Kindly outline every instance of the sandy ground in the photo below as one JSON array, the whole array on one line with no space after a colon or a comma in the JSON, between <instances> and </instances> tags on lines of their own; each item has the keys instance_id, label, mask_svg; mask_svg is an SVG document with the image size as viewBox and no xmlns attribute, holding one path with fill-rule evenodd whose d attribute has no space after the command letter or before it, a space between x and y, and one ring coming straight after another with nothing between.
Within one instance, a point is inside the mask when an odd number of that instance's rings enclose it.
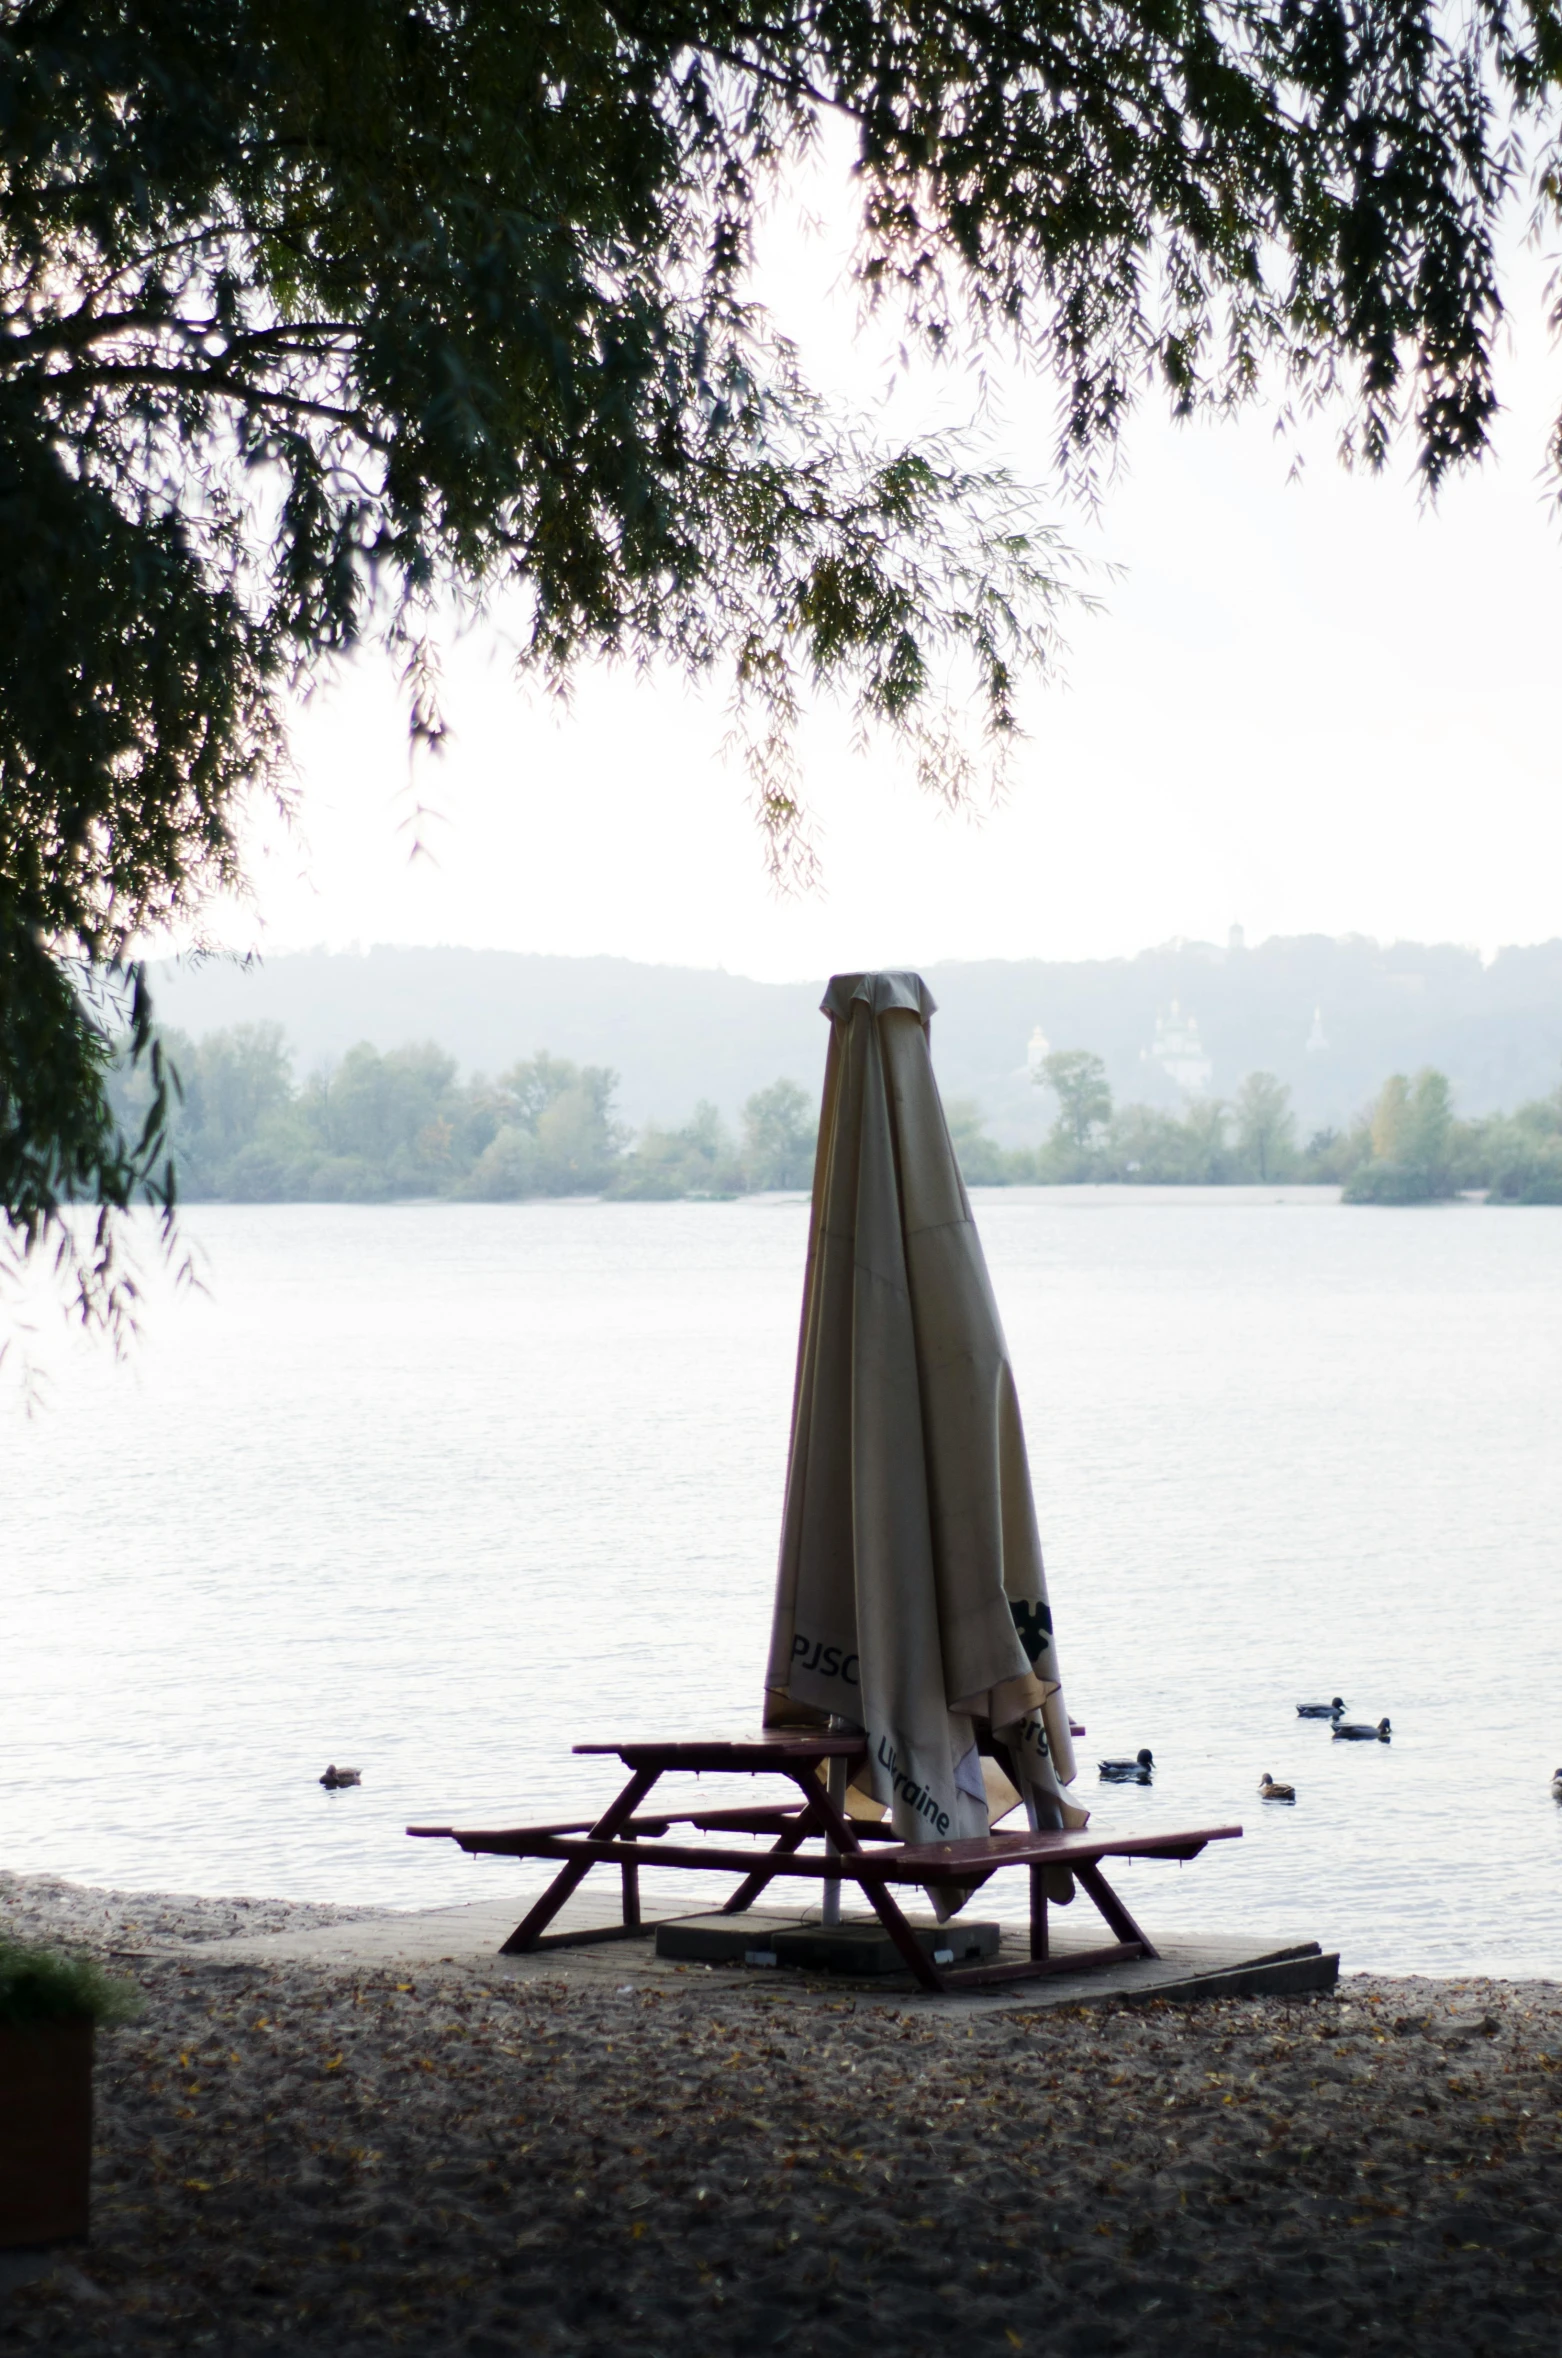
<instances>
[{"instance_id":1,"label":"sandy ground","mask_svg":"<svg viewBox=\"0 0 1562 2358\"><path fill-rule=\"evenodd\" d=\"M1555 2353L1562 2345L1562 1991L1557 1985L1345 1979L1329 1997L993 2013L865 2003L848 1990L757 1973L571 1982L542 1964L523 1980L472 1964L416 1968L226 1957L213 1941L351 1916L283 1904L133 1899L0 1875L0 1925L115 1952L148 1999L141 2021L100 2040L94 2237L23 2282L1 2270L0 2347L95 2354L211 2348L219 2352L672 2354L703 2358L776 2350L828 2358L949 2353L1327 2353L1369 2336L1377 2353Z\"/></svg>"}]
</instances>

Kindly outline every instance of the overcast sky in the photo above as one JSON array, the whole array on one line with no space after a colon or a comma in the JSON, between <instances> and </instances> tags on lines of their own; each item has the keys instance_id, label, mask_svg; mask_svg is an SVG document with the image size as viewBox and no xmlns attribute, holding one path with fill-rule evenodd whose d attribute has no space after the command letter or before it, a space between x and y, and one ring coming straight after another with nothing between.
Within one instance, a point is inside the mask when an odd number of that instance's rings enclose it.
<instances>
[{"instance_id":1,"label":"overcast sky","mask_svg":"<svg viewBox=\"0 0 1562 2358\"><path fill-rule=\"evenodd\" d=\"M1562 366L1544 328L1542 265L1523 257L1497 459L1422 513L1403 456L1383 480L1347 476L1332 462L1332 428L1314 430L1301 483L1264 407L1237 424L1175 428L1150 404L1129 431L1126 472L1096 522L1057 500L1057 525L1095 563L1121 567L1100 615L1071 620L1066 684L1033 693L1006 803L977 823L948 817L921 800L890 749L855 756L846 718L826 708L809 727L806 769L826 869L823 895L786 901L768 886L740 765L723 758L724 702L668 683L590 676L562 717L514 684L499 633L479 627L446 658L450 749L418 772L415 791L441 813L414 861L404 711L381 661L360 662L297 719L300 828L256 842L257 908L221 919L231 947L441 942L710 965L772 978L957 957L1074 957L1131 952L1167 937L1312 931L1458 940L1490 948L1562 932L1562 536L1539 473L1548 416L1562 405ZM819 379L873 405L886 382L883 338L857 330L841 239L779 219L768 240L764 288ZM993 447L1022 476L1046 482L1052 388L1006 374ZM968 416L971 387L927 374L893 408L911 427Z\"/></svg>"}]
</instances>

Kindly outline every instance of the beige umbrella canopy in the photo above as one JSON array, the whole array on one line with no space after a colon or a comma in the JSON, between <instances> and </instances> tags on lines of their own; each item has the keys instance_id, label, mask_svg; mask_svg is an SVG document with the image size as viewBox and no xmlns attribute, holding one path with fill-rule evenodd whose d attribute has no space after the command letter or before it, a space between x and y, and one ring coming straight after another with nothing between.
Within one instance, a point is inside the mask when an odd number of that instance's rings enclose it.
<instances>
[{"instance_id":1,"label":"beige umbrella canopy","mask_svg":"<svg viewBox=\"0 0 1562 2358\"><path fill-rule=\"evenodd\" d=\"M1033 1825L1079 1827L1087 1818L1062 1792L1075 1773L1015 1385L994 1296L932 1072L928 1025L935 1005L919 975L889 972L833 977L822 1006L832 1023L816 1164L785 1510L766 1699L768 1725L832 1716L866 1731L869 1757L855 1790L888 1810L903 1839L930 1841L986 1834L990 1819L978 1734L1000 1742Z\"/></svg>"}]
</instances>

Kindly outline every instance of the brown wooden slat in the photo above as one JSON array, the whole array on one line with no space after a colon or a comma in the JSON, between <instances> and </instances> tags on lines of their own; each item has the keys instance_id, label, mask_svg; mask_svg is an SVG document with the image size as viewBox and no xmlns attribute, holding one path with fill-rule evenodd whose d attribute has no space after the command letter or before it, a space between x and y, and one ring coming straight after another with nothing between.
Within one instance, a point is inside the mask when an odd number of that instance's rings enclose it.
<instances>
[{"instance_id":1,"label":"brown wooden slat","mask_svg":"<svg viewBox=\"0 0 1562 2358\"><path fill-rule=\"evenodd\" d=\"M461 1834L455 1838L472 1854L543 1858L576 1863L584 1869L599 1863L615 1862L699 1871L735 1872L746 1877L764 1873L773 1853L665 1842L639 1843L617 1839L552 1837L519 1830L512 1834ZM993 1866L930 1861L882 1850L867 1854L789 1856L775 1862L774 1874L820 1880L836 1877L862 1885L884 1882L909 1885L947 1884L960 1889L989 1876ZM1027 1864L1024 1854L1017 1854L999 1864ZM1119 1851L1100 1855L1161 1855L1152 1852Z\"/></svg>"},{"instance_id":2,"label":"brown wooden slat","mask_svg":"<svg viewBox=\"0 0 1562 2358\"><path fill-rule=\"evenodd\" d=\"M1140 1957L1145 1952L1140 1942L1123 1942L1090 1950L1051 1954L1047 1958L941 1969L945 1989L998 1985L1087 1970Z\"/></svg>"},{"instance_id":3,"label":"brown wooden slat","mask_svg":"<svg viewBox=\"0 0 1562 2358\"><path fill-rule=\"evenodd\" d=\"M624 1832L637 1836L660 1836L673 1826L687 1826L697 1830L778 1834L798 1819L797 1804L783 1802L633 1818ZM561 1836L591 1833L596 1818L542 1823L504 1830L505 1834L539 1834ZM860 1837L868 1841L891 1844L899 1839L892 1826L854 1819ZM404 1831L410 1837L460 1839L463 1831L449 1826L408 1826Z\"/></svg>"},{"instance_id":4,"label":"brown wooden slat","mask_svg":"<svg viewBox=\"0 0 1562 2358\"><path fill-rule=\"evenodd\" d=\"M796 1804L784 1803L717 1809L690 1815L685 1822L696 1830L779 1834L798 1821L802 1814Z\"/></svg>"},{"instance_id":5,"label":"brown wooden slat","mask_svg":"<svg viewBox=\"0 0 1562 2358\"><path fill-rule=\"evenodd\" d=\"M633 1768L654 1766L663 1771L713 1771L726 1768L750 1771L866 1754L866 1740L861 1735L780 1731L775 1734L739 1739L672 1740L640 1739L617 1743L584 1743L571 1747L579 1755L614 1755Z\"/></svg>"},{"instance_id":6,"label":"brown wooden slat","mask_svg":"<svg viewBox=\"0 0 1562 2358\"><path fill-rule=\"evenodd\" d=\"M963 1881L968 1867L989 1872L1008 1863L1069 1864L1115 1856L1193 1858L1209 1841L1241 1837L1241 1826L1226 1826L1145 1834L1097 1835L1085 1830L999 1833L952 1843L903 1845L893 1854L896 1865L938 1876L941 1869L950 1869Z\"/></svg>"},{"instance_id":7,"label":"brown wooden slat","mask_svg":"<svg viewBox=\"0 0 1562 2358\"><path fill-rule=\"evenodd\" d=\"M668 1816L638 1816L630 1820L622 1831L638 1836L660 1837L675 1825L698 1825L701 1821L692 1814ZM589 1835L600 1821L600 1812L598 1817L568 1821L546 1822L505 1831L510 1832L556 1836ZM461 1841L462 1830L449 1827L426 1827L410 1826L405 1829L408 1836L423 1837L438 1835Z\"/></svg>"},{"instance_id":8,"label":"brown wooden slat","mask_svg":"<svg viewBox=\"0 0 1562 2358\"><path fill-rule=\"evenodd\" d=\"M687 1826L702 1830L763 1833L779 1832L798 1815L796 1804L782 1802L766 1805L635 1816L623 1831L636 1836L662 1836L672 1826ZM564 1836L589 1834L599 1821L598 1817L565 1821L547 1821L503 1831L511 1833ZM446 1826L409 1826L404 1830L411 1837L442 1837L460 1840L462 1830Z\"/></svg>"},{"instance_id":9,"label":"brown wooden slat","mask_svg":"<svg viewBox=\"0 0 1562 2358\"><path fill-rule=\"evenodd\" d=\"M542 1836L519 1829L511 1834L457 1834L461 1847L474 1854L550 1859L586 1865L626 1861L644 1867L661 1866L747 1875L764 1870L773 1853L768 1850L741 1851L724 1847L663 1842L638 1844L621 1840ZM786 1858L780 1872L819 1879L840 1872L839 1862L816 1856ZM879 1872L879 1858L871 1860L866 1870L870 1878ZM847 1879L857 1879L854 1860L847 1865Z\"/></svg>"},{"instance_id":10,"label":"brown wooden slat","mask_svg":"<svg viewBox=\"0 0 1562 2358\"><path fill-rule=\"evenodd\" d=\"M1174 1834L1094 1839L1080 1833L997 1836L955 1844L883 1848L867 1862L848 1853L839 1861L792 1856L776 1871L821 1879L842 1871L850 1881L883 1879L899 1883L948 1883L959 1887L983 1880L1003 1865L1058 1864L1083 1867L1109 1857L1167 1857L1194 1858L1208 1841L1240 1835L1239 1827ZM452 1837L468 1853L594 1862L613 1860L749 1874L761 1868L769 1854L665 1842L639 1843L616 1836L569 1838L536 1827L505 1830L453 1830Z\"/></svg>"}]
</instances>

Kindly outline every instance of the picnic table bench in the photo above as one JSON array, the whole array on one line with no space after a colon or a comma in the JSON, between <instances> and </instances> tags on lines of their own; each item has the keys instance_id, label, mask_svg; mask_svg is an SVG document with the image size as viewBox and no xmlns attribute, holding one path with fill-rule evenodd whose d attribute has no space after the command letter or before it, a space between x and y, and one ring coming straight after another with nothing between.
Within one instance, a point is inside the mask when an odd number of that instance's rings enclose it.
<instances>
[{"instance_id":1,"label":"picnic table bench","mask_svg":"<svg viewBox=\"0 0 1562 2358\"><path fill-rule=\"evenodd\" d=\"M1135 1835L1020 1830L955 1841L906 1844L890 1827L850 1818L819 1777L820 1764L839 1762L848 1770L867 1755L861 1735L785 1730L752 1738L579 1744L575 1753L616 1755L631 1773L620 1794L599 1817L501 1829L411 1826L413 1838L450 1838L468 1853L557 1860L560 1871L501 1948L503 1954L642 1935L638 1872L645 1866L737 1872L742 1878L720 1912L743 1913L777 1876L858 1885L919 1986L936 1991L1017 1981L1159 1953L1100 1871L1104 1858L1194 1858L1211 1841L1238 1837L1239 1825ZM1025 1960L940 1967L927 1953L899 1906L892 1886L970 1893L995 1873L1016 1866L1029 1871L1030 1951ZM668 1772L780 1774L797 1786L800 1800L679 1812L648 1811L643 1804ZM1057 1867L1069 1870L1115 1938L1089 1951L1050 1952L1046 1874ZM547 1928L588 1874L599 1865L619 1866L623 1914L620 1924L552 1935ZM771 1835L771 1847L756 1853L708 1840L724 1834ZM705 1841L667 1840L673 1828L689 1828ZM802 1852L810 1836L823 1841L823 1851Z\"/></svg>"}]
</instances>

